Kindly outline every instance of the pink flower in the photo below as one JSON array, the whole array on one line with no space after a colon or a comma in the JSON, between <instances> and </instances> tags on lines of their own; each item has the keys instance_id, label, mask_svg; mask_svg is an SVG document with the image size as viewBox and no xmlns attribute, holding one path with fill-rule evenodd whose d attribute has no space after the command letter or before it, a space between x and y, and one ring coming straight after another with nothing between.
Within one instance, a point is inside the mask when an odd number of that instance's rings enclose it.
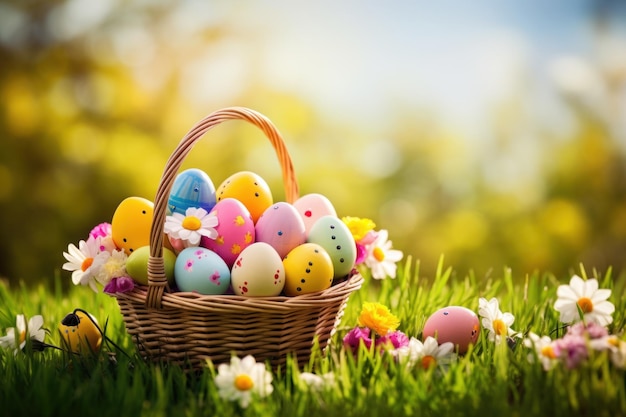
<instances>
[{"instance_id":1,"label":"pink flower","mask_svg":"<svg viewBox=\"0 0 626 417\"><path fill-rule=\"evenodd\" d=\"M375 345L378 346L383 346L383 347L387 346L393 349L398 349L409 345L409 339L402 331L395 331L389 333L385 336L379 337L375 340Z\"/></svg>"},{"instance_id":2,"label":"pink flower","mask_svg":"<svg viewBox=\"0 0 626 417\"><path fill-rule=\"evenodd\" d=\"M557 357L565 361L566 365L569 369L575 369L580 363L588 358L588 351L586 338L582 336L571 334L567 334L562 338L554 341L554 352Z\"/></svg>"},{"instance_id":3,"label":"pink flower","mask_svg":"<svg viewBox=\"0 0 626 417\"><path fill-rule=\"evenodd\" d=\"M111 236L111 224L106 222L102 223L101 223L93 228L90 232L90 237L94 238Z\"/></svg>"},{"instance_id":4,"label":"pink flower","mask_svg":"<svg viewBox=\"0 0 626 417\"><path fill-rule=\"evenodd\" d=\"M608 336L608 330L604 327L594 322L590 322L586 324L583 322L577 322L569 327L567 333L569 335L582 337L587 336L591 339L596 339Z\"/></svg>"},{"instance_id":5,"label":"pink flower","mask_svg":"<svg viewBox=\"0 0 626 417\"><path fill-rule=\"evenodd\" d=\"M371 347L372 341L370 335L371 330L369 328L365 327L362 328L357 326L349 332L346 335L343 339L343 343L345 347L350 348L353 352L357 352L359 348L361 341L368 349Z\"/></svg>"}]
</instances>

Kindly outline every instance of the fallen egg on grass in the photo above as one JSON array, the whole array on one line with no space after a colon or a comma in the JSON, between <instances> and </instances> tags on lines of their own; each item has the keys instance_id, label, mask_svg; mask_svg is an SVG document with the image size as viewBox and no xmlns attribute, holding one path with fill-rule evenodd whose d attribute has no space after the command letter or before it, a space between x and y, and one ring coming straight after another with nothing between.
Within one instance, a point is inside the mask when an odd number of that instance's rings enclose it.
<instances>
[{"instance_id":1,"label":"fallen egg on grass","mask_svg":"<svg viewBox=\"0 0 626 417\"><path fill-rule=\"evenodd\" d=\"M88 313L78 309L73 312L66 315L59 325L58 329L62 339L63 344L72 352L77 353L91 353L96 352L100 349L102 341L102 334L96 319Z\"/></svg>"},{"instance_id":2,"label":"fallen egg on grass","mask_svg":"<svg viewBox=\"0 0 626 417\"><path fill-rule=\"evenodd\" d=\"M438 310L431 315L426 321L423 331L423 340L430 336L436 339L439 344L447 342L453 343L460 354L466 353L470 344L475 344L478 338L480 331L480 323L477 315L471 310L467 308L459 306L449 306Z\"/></svg>"},{"instance_id":3,"label":"fallen egg on grass","mask_svg":"<svg viewBox=\"0 0 626 417\"><path fill-rule=\"evenodd\" d=\"M231 285L233 290L236 295L255 297L264 296L276 296L281 293L285 285L285 271L282 260L274 248L265 242L256 242L245 248L237 258L231 270Z\"/></svg>"}]
</instances>

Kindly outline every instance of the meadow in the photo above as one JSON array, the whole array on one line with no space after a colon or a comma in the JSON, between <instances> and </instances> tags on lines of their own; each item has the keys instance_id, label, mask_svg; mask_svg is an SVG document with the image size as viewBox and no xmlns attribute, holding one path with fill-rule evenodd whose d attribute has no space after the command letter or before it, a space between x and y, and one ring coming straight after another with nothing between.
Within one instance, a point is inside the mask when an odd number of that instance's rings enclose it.
<instances>
[{"instance_id":1,"label":"meadow","mask_svg":"<svg viewBox=\"0 0 626 417\"><path fill-rule=\"evenodd\" d=\"M62 347L57 328L64 316L76 308L87 310L98 319L106 335L102 349L98 353L77 355L52 347L40 351L27 344L25 350L15 353L5 348L0 353L0 408L4 416L36 415L41 416L164 416L168 415L195 416L233 415L254 416L390 416L403 415L426 416L456 415L471 416L497 415L528 416L617 416L626 414L626 375L623 362L615 362L609 350L590 350L585 358L572 367L561 361L546 371L533 349L524 345L523 340L530 332L555 338L564 336L566 329L554 307L558 286L569 283L570 277L538 272L519 277L508 268L486 277L461 276L442 259L434 277L420 276L419 263L409 257L399 265L397 279L373 280L365 270L363 287L351 296L342 321L327 350L322 352L315 348L310 363L301 369L289 357L286 366L266 370L271 373L272 392L264 397L253 396L247 408L222 396L216 383L217 365L209 363L199 371L191 372L180 367L145 363L138 355L131 339L127 334L115 299L102 293L97 294L83 287L62 288L60 275L47 284L35 286L0 284L0 326L2 330L14 327L16 314L44 316L45 343ZM425 322L434 311L447 306L464 306L478 313L479 299L497 298L502 312L511 312L516 319L511 326L520 336L498 344L490 339L488 330L482 326L477 342L446 366L408 366L388 353L362 346L354 353L342 345L342 338L356 326L364 302L375 302L385 306L399 319L398 329L410 337L420 338ZM571 272L587 279L597 278L600 288L612 290L609 299L616 307L607 331L624 343L623 329L626 324L626 277L613 275L612 271L588 271L581 265L580 270ZM324 376L326 383L315 386L305 381L302 374Z\"/></svg>"}]
</instances>

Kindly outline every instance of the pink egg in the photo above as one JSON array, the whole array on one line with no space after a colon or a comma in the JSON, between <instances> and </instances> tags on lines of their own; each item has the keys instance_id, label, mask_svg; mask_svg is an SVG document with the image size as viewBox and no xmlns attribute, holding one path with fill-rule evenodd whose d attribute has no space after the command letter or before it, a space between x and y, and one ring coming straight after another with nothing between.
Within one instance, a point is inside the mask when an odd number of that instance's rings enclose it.
<instances>
[{"instance_id":1,"label":"pink egg","mask_svg":"<svg viewBox=\"0 0 626 417\"><path fill-rule=\"evenodd\" d=\"M300 198L293 203L293 205L300 214L304 222L307 234L315 222L320 218L328 215L337 216L336 210L328 198L321 194L312 193L300 197Z\"/></svg>"},{"instance_id":2,"label":"pink egg","mask_svg":"<svg viewBox=\"0 0 626 417\"><path fill-rule=\"evenodd\" d=\"M460 354L467 352L469 345L476 343L480 330L480 323L477 315L471 310L467 308L459 306L449 306L438 310L429 317L426 322L423 331L423 338L424 340L429 336L436 338L439 344L447 342L452 342Z\"/></svg>"},{"instance_id":3,"label":"pink egg","mask_svg":"<svg viewBox=\"0 0 626 417\"><path fill-rule=\"evenodd\" d=\"M226 263L230 268L234 264L235 260L244 249L255 242L255 230L253 221L249 212L243 204L234 198L226 198L217 202L211 211L216 213L218 224L215 228L218 234L217 239L211 239L203 236L201 240L200 246L210 249L219 255Z\"/></svg>"},{"instance_id":4,"label":"pink egg","mask_svg":"<svg viewBox=\"0 0 626 417\"><path fill-rule=\"evenodd\" d=\"M304 222L300 215L293 205L286 202L279 202L274 204L264 211L257 221L255 227L255 240L258 242L266 242L275 249L282 259L294 248L304 243L306 239L306 232Z\"/></svg>"}]
</instances>

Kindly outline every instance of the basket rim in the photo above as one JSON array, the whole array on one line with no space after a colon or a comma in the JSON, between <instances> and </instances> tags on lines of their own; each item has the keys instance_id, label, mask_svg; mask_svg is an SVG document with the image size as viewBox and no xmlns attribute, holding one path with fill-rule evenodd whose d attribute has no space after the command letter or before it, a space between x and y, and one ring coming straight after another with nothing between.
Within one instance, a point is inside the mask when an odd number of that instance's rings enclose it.
<instances>
[{"instance_id":1,"label":"basket rim","mask_svg":"<svg viewBox=\"0 0 626 417\"><path fill-rule=\"evenodd\" d=\"M285 312L309 308L314 308L342 302L353 292L360 289L364 281L363 275L356 273L345 280L321 291L294 296L272 296L256 297L232 295L228 294L220 295L205 295L194 292L165 292L162 296L162 303L159 309L172 309L196 312L226 312L230 313L243 312L254 312L263 313L280 311ZM150 286L142 285L136 285L131 291L113 294L117 299L136 303L145 304L149 296Z\"/></svg>"}]
</instances>

